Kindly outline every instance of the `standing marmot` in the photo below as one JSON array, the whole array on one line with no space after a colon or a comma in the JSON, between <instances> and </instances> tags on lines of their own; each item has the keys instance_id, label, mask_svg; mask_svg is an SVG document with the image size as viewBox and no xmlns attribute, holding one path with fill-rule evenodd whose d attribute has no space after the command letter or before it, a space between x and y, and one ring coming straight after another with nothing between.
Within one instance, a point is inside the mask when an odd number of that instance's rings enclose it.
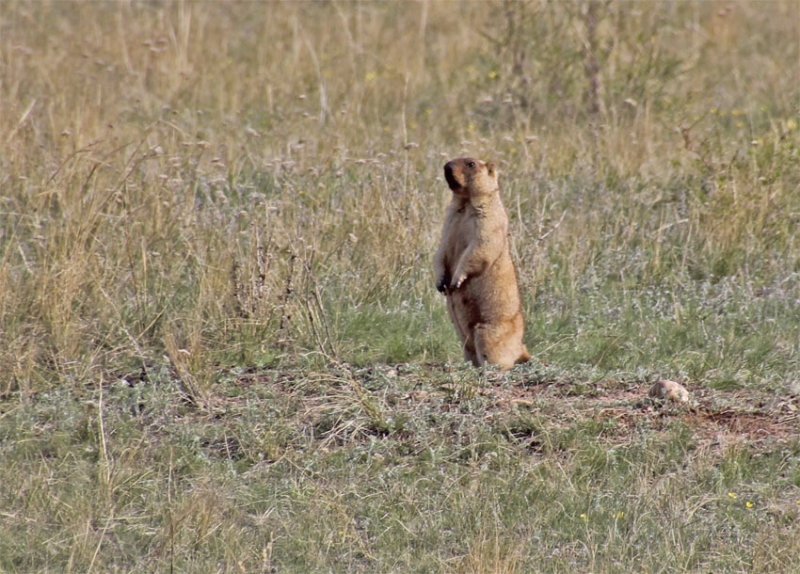
<instances>
[{"instance_id":1,"label":"standing marmot","mask_svg":"<svg viewBox=\"0 0 800 574\"><path fill-rule=\"evenodd\" d=\"M500 198L495 164L469 158L460 158L448 162L444 167L445 178L454 195L446 213L441 242L435 257L434 266L438 290L446 295L449 314L462 341L465 359L479 367L486 363L498 365L504 370L531 358L522 340L524 326L515 271L510 253L507 214Z\"/></svg>"}]
</instances>

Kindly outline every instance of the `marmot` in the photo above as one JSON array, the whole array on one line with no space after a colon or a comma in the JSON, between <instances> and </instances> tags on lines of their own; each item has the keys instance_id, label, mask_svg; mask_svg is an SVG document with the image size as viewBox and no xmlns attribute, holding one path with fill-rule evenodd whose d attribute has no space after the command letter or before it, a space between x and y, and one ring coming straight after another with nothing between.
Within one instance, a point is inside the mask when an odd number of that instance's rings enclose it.
<instances>
[{"instance_id":1,"label":"marmot","mask_svg":"<svg viewBox=\"0 0 800 574\"><path fill-rule=\"evenodd\" d=\"M524 325L516 276L509 245L508 216L500 198L496 166L473 158L459 158L448 162L444 167L445 178L454 195L446 212L441 241L435 257L434 266L437 290L445 294L449 313L462 342L465 359L481 367L486 363L497 365L504 371L531 358L522 340Z\"/></svg>"}]
</instances>

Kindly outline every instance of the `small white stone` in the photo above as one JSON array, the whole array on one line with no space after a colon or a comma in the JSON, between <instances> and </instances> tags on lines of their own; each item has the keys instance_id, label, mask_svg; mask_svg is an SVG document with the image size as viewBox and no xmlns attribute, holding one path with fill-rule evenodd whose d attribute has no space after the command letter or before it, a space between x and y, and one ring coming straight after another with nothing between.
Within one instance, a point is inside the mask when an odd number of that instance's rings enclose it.
<instances>
[{"instance_id":1,"label":"small white stone","mask_svg":"<svg viewBox=\"0 0 800 574\"><path fill-rule=\"evenodd\" d=\"M687 389L675 381L661 379L654 384L650 389L648 394L650 397L684 403L689 402L689 393Z\"/></svg>"}]
</instances>

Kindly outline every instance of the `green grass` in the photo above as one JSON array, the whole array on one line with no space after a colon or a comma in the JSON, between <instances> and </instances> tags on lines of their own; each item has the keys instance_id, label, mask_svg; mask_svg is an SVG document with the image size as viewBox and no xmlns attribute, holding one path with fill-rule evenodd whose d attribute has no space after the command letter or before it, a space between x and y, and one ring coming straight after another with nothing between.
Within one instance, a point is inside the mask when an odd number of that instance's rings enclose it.
<instances>
[{"instance_id":1,"label":"green grass","mask_svg":"<svg viewBox=\"0 0 800 574\"><path fill-rule=\"evenodd\" d=\"M641 402L614 398L617 389L640 385L609 380L598 385L601 395L565 397L560 383L531 386L525 381L557 375L523 368L510 379L496 378L491 386L476 380L470 366L447 370L410 365L397 367L329 368L322 371L224 372L215 384L215 398L203 412L189 405L165 372L146 380L119 380L92 391L60 390L4 413L1 427L5 473L1 491L3 506L2 568L7 571L78 569L204 571L210 569L261 571L265 564L289 571L565 571L569 569L666 571L678 566L688 571L790 571L796 564L800 482L796 422L772 426L773 437L723 431L708 439L695 418L674 418ZM527 393L532 401L516 404L503 402L503 393ZM762 392L761 401L776 401Z\"/></svg>"},{"instance_id":2,"label":"green grass","mask_svg":"<svg viewBox=\"0 0 800 574\"><path fill-rule=\"evenodd\" d=\"M800 218L798 46L800 10L795 2L494 2L224 3L106 4L0 2L0 572L795 572L800 566L796 535L800 510L800 320ZM446 159L467 154L498 162L523 300L527 345L535 360L504 375L465 366L442 299L434 288L432 261L448 196L441 169ZM679 380L692 392L690 407L649 403L646 390L659 376Z\"/></svg>"}]
</instances>

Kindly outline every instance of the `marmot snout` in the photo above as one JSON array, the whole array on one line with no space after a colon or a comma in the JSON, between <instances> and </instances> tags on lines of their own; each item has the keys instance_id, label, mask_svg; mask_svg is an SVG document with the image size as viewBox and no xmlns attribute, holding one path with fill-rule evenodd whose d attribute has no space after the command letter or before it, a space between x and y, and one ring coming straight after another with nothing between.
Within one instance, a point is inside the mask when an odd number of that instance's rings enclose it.
<instances>
[{"instance_id":1,"label":"marmot snout","mask_svg":"<svg viewBox=\"0 0 800 574\"><path fill-rule=\"evenodd\" d=\"M444 167L445 178L447 182L450 189L454 191L460 188L463 184L456 179L454 172L454 162L448 162Z\"/></svg>"}]
</instances>

